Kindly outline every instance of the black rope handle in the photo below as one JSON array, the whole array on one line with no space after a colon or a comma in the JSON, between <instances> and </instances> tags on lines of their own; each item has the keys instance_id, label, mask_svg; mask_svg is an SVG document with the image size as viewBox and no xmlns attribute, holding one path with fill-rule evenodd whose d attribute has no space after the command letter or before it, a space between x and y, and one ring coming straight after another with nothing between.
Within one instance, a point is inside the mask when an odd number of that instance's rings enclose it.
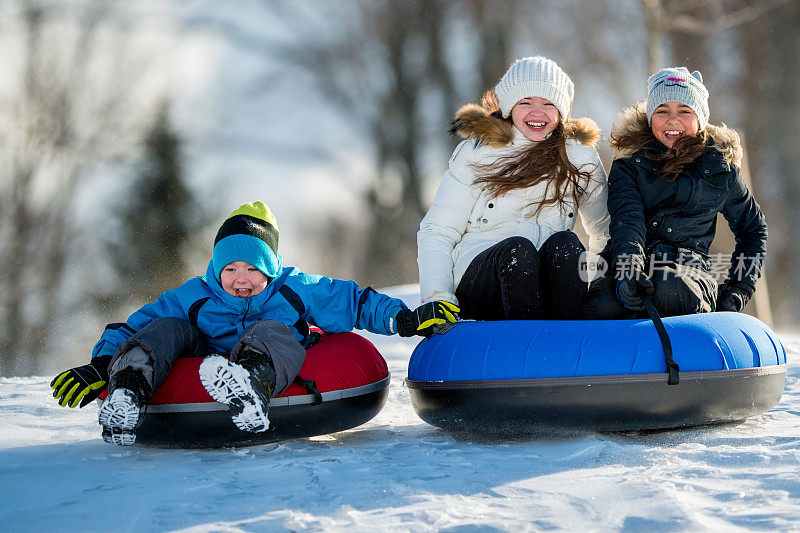
<instances>
[{"instance_id":1,"label":"black rope handle","mask_svg":"<svg viewBox=\"0 0 800 533\"><path fill-rule=\"evenodd\" d=\"M668 385L676 385L680 382L679 373L679 365L674 361L671 342L661 319L650 297L644 293L640 293L641 299L650 318L654 324L660 338L665 355L668 374Z\"/></svg>"},{"instance_id":2,"label":"black rope handle","mask_svg":"<svg viewBox=\"0 0 800 533\"><path fill-rule=\"evenodd\" d=\"M323 401L322 395L318 389L316 385L315 380L306 380L297 375L293 382L298 385L306 389L310 393L314 395L314 400L312 405L321 405Z\"/></svg>"}]
</instances>

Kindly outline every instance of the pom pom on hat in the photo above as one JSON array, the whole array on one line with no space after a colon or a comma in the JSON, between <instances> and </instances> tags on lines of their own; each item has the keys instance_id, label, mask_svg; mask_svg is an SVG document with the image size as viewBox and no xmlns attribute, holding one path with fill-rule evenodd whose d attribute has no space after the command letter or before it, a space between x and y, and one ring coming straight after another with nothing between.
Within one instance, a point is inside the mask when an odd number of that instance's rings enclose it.
<instances>
[{"instance_id":1,"label":"pom pom on hat","mask_svg":"<svg viewBox=\"0 0 800 533\"><path fill-rule=\"evenodd\" d=\"M648 94L646 108L646 112L649 124L655 110L661 105L668 102L678 102L691 108L698 118L700 131L706 128L709 118L709 110L708 103L709 93L704 85L702 76L699 71L695 71L690 74L686 67L669 67L661 70L650 77L647 83Z\"/></svg>"},{"instance_id":2,"label":"pom pom on hat","mask_svg":"<svg viewBox=\"0 0 800 533\"><path fill-rule=\"evenodd\" d=\"M517 59L509 68L495 88L498 98L503 117L508 117L513 107L521 100L528 97L540 97L548 100L555 105L561 116L562 121L566 121L570 113L574 96L574 85L570 78L553 60L540 56Z\"/></svg>"},{"instance_id":3,"label":"pom pom on hat","mask_svg":"<svg viewBox=\"0 0 800 533\"><path fill-rule=\"evenodd\" d=\"M281 267L281 259L277 252L279 232L276 218L267 205L260 201L240 205L223 223L218 231L214 243L212 260L215 277L219 280L222 269L227 265L236 261L244 261L254 266L267 276L274 279L279 274Z\"/></svg>"}]
</instances>

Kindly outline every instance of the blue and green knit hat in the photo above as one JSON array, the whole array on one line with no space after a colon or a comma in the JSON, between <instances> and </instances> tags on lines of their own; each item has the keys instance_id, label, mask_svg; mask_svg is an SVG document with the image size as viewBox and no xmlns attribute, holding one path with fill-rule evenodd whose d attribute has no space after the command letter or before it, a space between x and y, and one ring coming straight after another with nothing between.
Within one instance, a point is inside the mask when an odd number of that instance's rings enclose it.
<instances>
[{"instance_id":1,"label":"blue and green knit hat","mask_svg":"<svg viewBox=\"0 0 800 533\"><path fill-rule=\"evenodd\" d=\"M278 275L280 268L280 259L277 253L279 232L276 219L267 205L260 201L240 205L222 224L215 238L212 259L214 274L219 281L221 272L226 265L236 261L244 261L254 266L267 276L274 279Z\"/></svg>"}]
</instances>

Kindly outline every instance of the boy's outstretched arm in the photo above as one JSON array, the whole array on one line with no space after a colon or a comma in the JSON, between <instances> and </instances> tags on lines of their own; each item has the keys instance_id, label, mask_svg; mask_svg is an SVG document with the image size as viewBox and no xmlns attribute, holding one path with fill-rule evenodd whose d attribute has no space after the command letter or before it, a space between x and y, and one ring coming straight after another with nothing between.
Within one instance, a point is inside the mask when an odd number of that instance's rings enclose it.
<instances>
[{"instance_id":1,"label":"boy's outstretched arm","mask_svg":"<svg viewBox=\"0 0 800 533\"><path fill-rule=\"evenodd\" d=\"M365 329L374 333L390 335L397 333L407 336L416 334L429 335L433 325L457 321L458 307L446 302L428 302L415 311L408 310L402 300L380 293L369 287L362 289L353 281L334 279L323 276L301 274L289 283L303 282L301 298L307 308L307 316L302 317L329 333L349 331L354 328Z\"/></svg>"},{"instance_id":2,"label":"boy's outstretched arm","mask_svg":"<svg viewBox=\"0 0 800 533\"><path fill-rule=\"evenodd\" d=\"M300 273L287 279L287 284L298 293L306 309L306 314L303 318L326 332L333 333L350 331L355 328L367 330L374 333L389 335L397 333L395 319L398 313L407 308L402 300L380 293L369 287L361 289L355 281L335 279L324 276Z\"/></svg>"}]
</instances>

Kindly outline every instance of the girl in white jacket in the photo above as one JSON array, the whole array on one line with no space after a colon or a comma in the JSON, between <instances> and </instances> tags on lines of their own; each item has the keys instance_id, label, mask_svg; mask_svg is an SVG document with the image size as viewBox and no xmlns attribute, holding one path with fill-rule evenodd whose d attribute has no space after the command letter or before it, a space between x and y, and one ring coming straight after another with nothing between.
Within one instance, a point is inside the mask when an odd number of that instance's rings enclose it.
<instances>
[{"instance_id":1,"label":"girl in white jacket","mask_svg":"<svg viewBox=\"0 0 800 533\"><path fill-rule=\"evenodd\" d=\"M573 83L554 61L541 57L528 57L515 61L494 89L486 92L480 106L471 104L458 110L452 131L465 138L452 155L433 204L423 220L418 235L418 257L422 302L441 301L459 305L462 317L483 320L520 319L579 319L589 283L579 272L579 259L585 249L572 230L578 211L589 236L589 250L598 254L608 241L607 177L594 146L601 135L595 123L589 119L569 120L574 91Z\"/></svg>"}]
</instances>

